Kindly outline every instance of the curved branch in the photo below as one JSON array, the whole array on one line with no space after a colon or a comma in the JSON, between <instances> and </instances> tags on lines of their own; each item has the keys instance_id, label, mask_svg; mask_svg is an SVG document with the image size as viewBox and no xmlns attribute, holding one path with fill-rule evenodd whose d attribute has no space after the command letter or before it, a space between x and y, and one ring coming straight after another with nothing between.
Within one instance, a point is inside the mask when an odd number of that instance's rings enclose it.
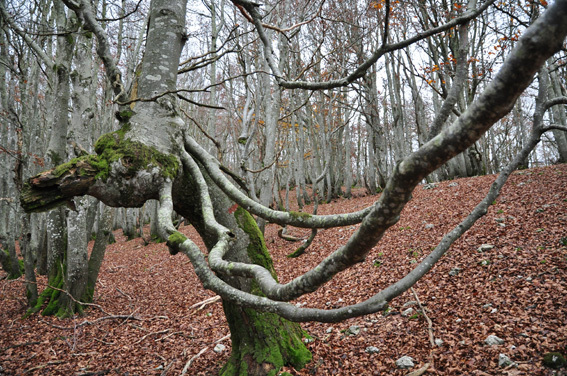
<instances>
[{"instance_id":1,"label":"curved branch","mask_svg":"<svg viewBox=\"0 0 567 376\"><path fill-rule=\"evenodd\" d=\"M544 107L545 111L546 110L553 106L561 104L567 104L567 96L561 96L549 100L545 102Z\"/></svg>"},{"instance_id":2,"label":"curved branch","mask_svg":"<svg viewBox=\"0 0 567 376\"><path fill-rule=\"evenodd\" d=\"M268 221L282 225L290 225L303 228L326 228L350 225L360 223L365 216L369 213L370 207L357 212L347 214L314 216L305 213L289 212L282 212L270 209L256 202L241 192L224 176L220 170L218 161L204 150L196 141L189 136L185 134L185 145L190 154L202 164L203 164L211 178L227 196L248 211Z\"/></svg>"},{"instance_id":3,"label":"curved branch","mask_svg":"<svg viewBox=\"0 0 567 376\"><path fill-rule=\"evenodd\" d=\"M274 299L286 301L316 290L320 286L328 281L336 274L365 259L367 254L383 236L386 230L398 221L400 213L410 199L412 191L423 178L456 155L465 150L477 140L497 121L507 114L513 106L517 98L530 84L535 73L551 55L560 49L567 32L567 2L556 2L523 35L495 78L478 98L455 123L405 159L396 167L381 196L352 237L344 245L322 261L318 266L285 285L278 286L271 280L264 280L259 275L257 279L266 295ZM210 156L201 160L217 184L230 196L241 198L235 187L229 188L223 179L219 179L218 169ZM268 212L265 208L258 211L263 214L274 215L275 219L283 220L286 213ZM393 288L385 292L385 296L393 296L399 287L408 282L406 278ZM197 150L194 141L186 136L186 144L193 152ZM423 267L428 269L433 265L426 262ZM253 273L253 269L247 271Z\"/></svg>"},{"instance_id":4,"label":"curved branch","mask_svg":"<svg viewBox=\"0 0 567 376\"><path fill-rule=\"evenodd\" d=\"M380 311L386 308L390 301L410 288L433 267L436 262L444 255L451 245L479 219L487 213L487 209L499 194L501 189L511 174L538 143L542 134L541 121L536 121L528 143L514 159L502 172L492 185L487 195L466 218L444 237L436 248L415 268L403 278L363 302L337 309L326 310L309 308L299 308L292 304L275 301L262 297L243 292L225 283L208 268L203 255L189 239L178 246L190 259L194 266L196 272L206 288L209 288L221 296L226 300L265 311L272 312L292 321L306 321L335 322ZM210 253L224 254L228 247L227 241L221 239ZM249 265L251 274L256 274L256 278L262 288L266 285L255 269L262 269L269 275L268 271L258 266ZM236 263L230 263L234 271Z\"/></svg>"}]
</instances>

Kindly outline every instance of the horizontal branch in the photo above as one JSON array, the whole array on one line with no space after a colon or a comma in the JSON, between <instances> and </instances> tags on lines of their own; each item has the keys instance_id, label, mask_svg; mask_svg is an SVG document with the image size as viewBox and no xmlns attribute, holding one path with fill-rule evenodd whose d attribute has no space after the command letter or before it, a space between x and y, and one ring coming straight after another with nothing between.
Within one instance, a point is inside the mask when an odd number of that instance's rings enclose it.
<instances>
[{"instance_id":1,"label":"horizontal branch","mask_svg":"<svg viewBox=\"0 0 567 376\"><path fill-rule=\"evenodd\" d=\"M73 208L72 198L86 194L91 186L95 183L97 174L100 170L92 163L95 157L91 156L87 156L76 159L51 170L46 171L32 177L25 183L21 193L20 199L23 209L27 212L39 212L46 211L66 203Z\"/></svg>"}]
</instances>

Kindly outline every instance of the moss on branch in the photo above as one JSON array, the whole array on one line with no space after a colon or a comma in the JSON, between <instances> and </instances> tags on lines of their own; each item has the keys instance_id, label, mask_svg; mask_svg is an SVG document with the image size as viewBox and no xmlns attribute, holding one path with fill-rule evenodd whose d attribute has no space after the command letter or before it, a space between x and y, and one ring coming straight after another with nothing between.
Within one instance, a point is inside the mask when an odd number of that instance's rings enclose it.
<instances>
[{"instance_id":1,"label":"moss on branch","mask_svg":"<svg viewBox=\"0 0 567 376\"><path fill-rule=\"evenodd\" d=\"M142 143L131 141L125 138L126 133L131 129L129 124L125 124L120 130L106 134L100 137L95 146L96 155L88 155L75 158L52 169L30 178L23 188L21 196L22 207L28 212L46 211L65 203L72 205L71 198L87 194L89 189L99 180L106 182L110 175L113 163L119 162L125 169L120 172L124 181L133 178L140 171L157 168L162 176L174 180L179 170L179 162L176 156L162 153L153 147L146 146Z\"/></svg>"}]
</instances>

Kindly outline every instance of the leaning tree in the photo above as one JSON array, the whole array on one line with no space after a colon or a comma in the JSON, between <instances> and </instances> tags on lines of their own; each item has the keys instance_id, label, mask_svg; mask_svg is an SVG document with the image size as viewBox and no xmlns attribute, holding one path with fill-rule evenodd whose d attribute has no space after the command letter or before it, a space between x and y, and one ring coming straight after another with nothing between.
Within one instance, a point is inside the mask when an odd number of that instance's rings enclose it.
<instances>
[{"instance_id":1,"label":"leaning tree","mask_svg":"<svg viewBox=\"0 0 567 376\"><path fill-rule=\"evenodd\" d=\"M567 0L557 0L524 33L501 67L499 72L470 106L449 126L397 164L378 200L370 207L358 212L333 215L307 215L303 213L274 211L249 198L226 173L222 165L190 136L189 127L179 114L176 100L178 65L185 42L186 0L151 0L146 46L141 66L136 98L130 98L112 55L109 41L88 0L63 0L75 14L83 27L96 37L98 55L104 64L118 107L119 130L102 136L95 145L96 154L81 156L30 178L21 194L22 204L26 211L44 211L65 203L75 196L90 195L113 207L139 207L152 198L160 201L159 226L172 254L183 253L189 258L204 287L221 295L232 338L232 356L220 373L224 375L249 374L257 375L274 374L285 364L300 368L312 358L302 341L303 333L298 323L308 321L335 322L384 310L392 299L406 291L431 269L453 242L484 214L511 172L535 145L544 131L542 114L554 104L567 102L565 98L551 100L540 94L530 141L494 183L487 196L464 221L447 234L427 257L403 278L362 302L336 309L319 309L295 306L290 301L317 289L342 271L362 261L389 228L397 222L415 187L430 173L472 145L496 122L510 111L519 95L525 90L548 59L562 48L567 31ZM306 273L285 284L279 284L262 234L253 215L271 223L314 229L360 224L357 230L347 242ZM232 0L233 4L254 27L263 47L264 57L277 84L283 89L319 90L346 86L360 79L381 57L438 33L466 25L490 6L493 0L472 7L460 16L442 25L422 31L407 39L390 44L388 37L389 2L385 0L382 42L371 56L343 78L320 82L289 80L280 72L276 54L266 33L259 4L246 0ZM175 229L171 220L173 210L185 217L195 226L207 247L206 253ZM540 92L545 92L545 83L540 80Z\"/></svg>"}]
</instances>

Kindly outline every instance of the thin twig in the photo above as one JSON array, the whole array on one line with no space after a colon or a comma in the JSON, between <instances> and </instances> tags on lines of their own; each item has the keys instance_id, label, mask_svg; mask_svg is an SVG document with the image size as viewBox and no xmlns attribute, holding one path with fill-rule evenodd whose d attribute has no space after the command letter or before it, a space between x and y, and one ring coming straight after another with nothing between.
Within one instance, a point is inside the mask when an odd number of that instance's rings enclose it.
<instances>
[{"instance_id":1,"label":"thin twig","mask_svg":"<svg viewBox=\"0 0 567 376\"><path fill-rule=\"evenodd\" d=\"M202 310L206 305L214 303L220 300L222 298L218 295L209 298L197 303L193 304L190 308L193 308L200 307L196 310Z\"/></svg>"},{"instance_id":2,"label":"thin twig","mask_svg":"<svg viewBox=\"0 0 567 376\"><path fill-rule=\"evenodd\" d=\"M426 372L428 368L434 364L434 358L433 354L435 350L435 344L433 332L433 325L431 320L427 314L425 309L422 304L414 288L412 286L410 289L414 296L416 300L421 312L426 320L428 324L428 334L429 340L431 347L430 353L429 354L430 362L425 364L424 366L419 369L408 374L407 376L419 376Z\"/></svg>"},{"instance_id":3,"label":"thin twig","mask_svg":"<svg viewBox=\"0 0 567 376\"><path fill-rule=\"evenodd\" d=\"M177 359L173 359L169 364L164 370L161 374L160 376L165 376L168 372L171 367L175 361Z\"/></svg>"},{"instance_id":4,"label":"thin twig","mask_svg":"<svg viewBox=\"0 0 567 376\"><path fill-rule=\"evenodd\" d=\"M14 348L33 345L42 343L38 341L34 341L32 342L28 342L17 344L13 344L15 345L8 346L0 350L0 352L4 352L9 349Z\"/></svg>"},{"instance_id":5,"label":"thin twig","mask_svg":"<svg viewBox=\"0 0 567 376\"><path fill-rule=\"evenodd\" d=\"M208 350L208 347L205 347L197 354L190 358L184 367L180 375L180 376L184 376L187 372L191 364L194 360L200 356L206 351Z\"/></svg>"},{"instance_id":6,"label":"thin twig","mask_svg":"<svg viewBox=\"0 0 567 376\"><path fill-rule=\"evenodd\" d=\"M173 332L167 335L156 340L157 341L163 341L168 338L174 335L179 334L183 334L182 330L177 332Z\"/></svg>"},{"instance_id":7,"label":"thin twig","mask_svg":"<svg viewBox=\"0 0 567 376\"><path fill-rule=\"evenodd\" d=\"M56 360L58 361L51 361L46 363L29 369L24 372L25 373L29 373L34 371L40 369L47 367L51 365L55 365L60 364L65 362L61 360Z\"/></svg>"},{"instance_id":8,"label":"thin twig","mask_svg":"<svg viewBox=\"0 0 567 376\"><path fill-rule=\"evenodd\" d=\"M130 300L130 301L133 300L131 296L126 293L122 291L118 288L116 288L117 291L124 296Z\"/></svg>"},{"instance_id":9,"label":"thin twig","mask_svg":"<svg viewBox=\"0 0 567 376\"><path fill-rule=\"evenodd\" d=\"M432 322L430 318L428 316L425 309L422 304L416 292L413 287L411 288L410 288L419 306L421 312L425 318L428 324L428 328L429 340L432 347L436 346L435 345Z\"/></svg>"},{"instance_id":10,"label":"thin twig","mask_svg":"<svg viewBox=\"0 0 567 376\"><path fill-rule=\"evenodd\" d=\"M173 329L167 329L160 331L156 332L152 332L147 334L142 337L137 341L133 344L137 344L139 343L145 339L149 336L159 334L164 334L172 330Z\"/></svg>"},{"instance_id":11,"label":"thin twig","mask_svg":"<svg viewBox=\"0 0 567 376\"><path fill-rule=\"evenodd\" d=\"M42 322L50 326L58 329L67 330L73 330L80 327L87 325L93 325L100 321L107 320L136 320L143 321L142 319L137 317L133 317L133 313L129 315L112 315L99 318L93 321L86 320L76 326L72 327L68 327L60 326L56 325L44 320L39 320Z\"/></svg>"},{"instance_id":12,"label":"thin twig","mask_svg":"<svg viewBox=\"0 0 567 376\"><path fill-rule=\"evenodd\" d=\"M214 342L216 344L221 342L227 339L230 339L231 337L231 335L229 334L219 339Z\"/></svg>"},{"instance_id":13,"label":"thin twig","mask_svg":"<svg viewBox=\"0 0 567 376\"><path fill-rule=\"evenodd\" d=\"M110 369L106 369L108 370L104 370L93 372L88 372L79 374L76 376L96 376L105 375L109 374L112 370Z\"/></svg>"},{"instance_id":14,"label":"thin twig","mask_svg":"<svg viewBox=\"0 0 567 376\"><path fill-rule=\"evenodd\" d=\"M430 363L426 363L424 366L419 369L412 372L405 376L419 376L425 373L430 366L431 365Z\"/></svg>"}]
</instances>

